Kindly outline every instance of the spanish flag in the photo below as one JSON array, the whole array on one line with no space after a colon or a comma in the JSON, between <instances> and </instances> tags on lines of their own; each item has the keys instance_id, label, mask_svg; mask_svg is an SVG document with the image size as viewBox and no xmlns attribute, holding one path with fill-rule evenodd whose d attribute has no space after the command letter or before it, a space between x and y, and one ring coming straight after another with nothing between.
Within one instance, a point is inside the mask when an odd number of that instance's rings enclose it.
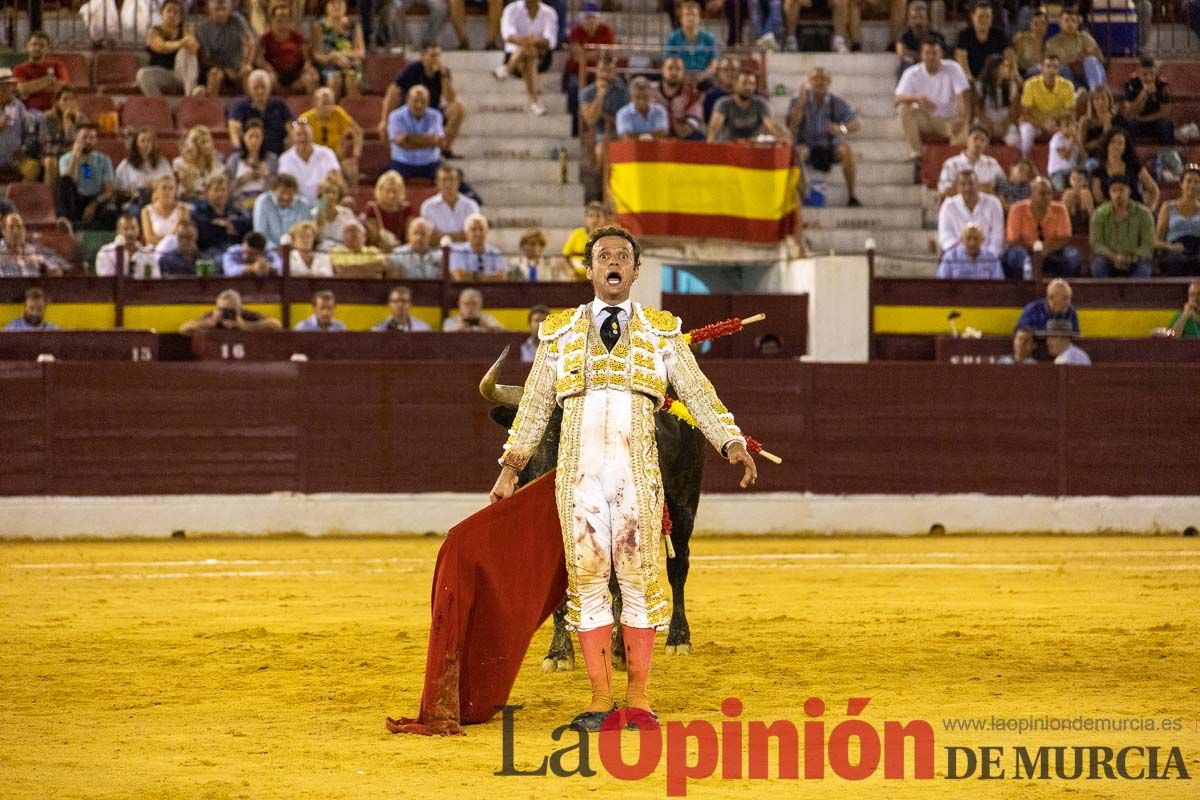
<instances>
[{"instance_id":1,"label":"spanish flag","mask_svg":"<svg viewBox=\"0 0 1200 800\"><path fill-rule=\"evenodd\" d=\"M622 141L609 143L610 189L620 224L639 235L719 238L753 242L777 242L791 230L800 174L790 145L760 146L737 143L710 143L675 140L649 141Z\"/></svg>"}]
</instances>

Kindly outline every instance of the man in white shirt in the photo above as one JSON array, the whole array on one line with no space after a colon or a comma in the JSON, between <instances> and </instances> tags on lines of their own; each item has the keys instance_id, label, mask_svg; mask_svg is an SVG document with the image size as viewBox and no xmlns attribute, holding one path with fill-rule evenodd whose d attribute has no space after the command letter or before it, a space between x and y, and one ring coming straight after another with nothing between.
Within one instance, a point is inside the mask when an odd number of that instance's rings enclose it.
<instances>
[{"instance_id":1,"label":"man in white shirt","mask_svg":"<svg viewBox=\"0 0 1200 800\"><path fill-rule=\"evenodd\" d=\"M965 149L960 153L947 159L943 164L936 187L942 200L956 193L957 176L965 170L973 171L981 190L990 194L995 194L995 188L1005 176L1004 170L996 159L983 152L990 140L990 134L983 125L973 125L968 134Z\"/></svg>"},{"instance_id":2,"label":"man in white shirt","mask_svg":"<svg viewBox=\"0 0 1200 800\"><path fill-rule=\"evenodd\" d=\"M95 263L95 274L99 277L113 277L117 274L118 248L124 248L123 271L124 276L136 278L159 278L161 275L154 250L140 242L140 226L137 217L124 215L118 218L116 226L116 237L113 241L102 246L97 253Z\"/></svg>"},{"instance_id":3,"label":"man in white shirt","mask_svg":"<svg viewBox=\"0 0 1200 800\"><path fill-rule=\"evenodd\" d=\"M285 151L279 159L278 173L293 175L298 182L298 195L311 205L317 201L319 183L331 172L342 175L340 162L336 154L328 147L314 144L313 134L307 119L298 119L292 122L292 134L293 146Z\"/></svg>"},{"instance_id":4,"label":"man in white shirt","mask_svg":"<svg viewBox=\"0 0 1200 800\"><path fill-rule=\"evenodd\" d=\"M471 198L459 194L460 180L458 169L450 164L443 164L437 171L436 176L437 194L426 199L421 206L419 215L431 224L437 237L449 235L455 241L465 241L464 226L469 215L481 213L478 204Z\"/></svg>"},{"instance_id":5,"label":"man in white shirt","mask_svg":"<svg viewBox=\"0 0 1200 800\"><path fill-rule=\"evenodd\" d=\"M550 6L537 0L519 0L509 4L504 10L501 17L501 32L505 49L505 62L494 70L494 75L499 80L504 80L513 75L520 75L524 80L529 102L529 111L539 116L547 113L540 101L538 73L547 71L550 65L552 52L557 43L558 23L557 12Z\"/></svg>"},{"instance_id":6,"label":"man in white shirt","mask_svg":"<svg viewBox=\"0 0 1200 800\"><path fill-rule=\"evenodd\" d=\"M1045 337L1047 350L1054 359L1055 364L1086 366L1092 363L1086 352L1072 342L1072 338L1075 334L1073 327L1068 319L1051 319L1046 322L1046 328L1038 333L1038 337Z\"/></svg>"},{"instance_id":7,"label":"man in white shirt","mask_svg":"<svg viewBox=\"0 0 1200 800\"><path fill-rule=\"evenodd\" d=\"M503 280L507 274L507 265L501 252L487 242L489 227L488 221L482 213L469 215L464 226L466 241L454 246L450 251L449 267L452 278L457 281L478 280Z\"/></svg>"},{"instance_id":8,"label":"man in white shirt","mask_svg":"<svg viewBox=\"0 0 1200 800\"><path fill-rule=\"evenodd\" d=\"M921 62L906 69L894 91L900 125L909 145L911 158L916 161L922 156L921 133L930 132L947 138L954 144L961 143L970 120L971 106L969 97L970 85L961 67L955 61L944 59L941 45L933 37L927 37L921 45Z\"/></svg>"},{"instance_id":9,"label":"man in white shirt","mask_svg":"<svg viewBox=\"0 0 1200 800\"><path fill-rule=\"evenodd\" d=\"M939 251L944 254L953 248L959 242L968 223L974 223L983 231L985 238L984 247L995 255L1004 252L1005 221L1002 205L995 196L981 192L974 172L965 170L957 176L957 193L943 202L938 213L938 239Z\"/></svg>"}]
</instances>

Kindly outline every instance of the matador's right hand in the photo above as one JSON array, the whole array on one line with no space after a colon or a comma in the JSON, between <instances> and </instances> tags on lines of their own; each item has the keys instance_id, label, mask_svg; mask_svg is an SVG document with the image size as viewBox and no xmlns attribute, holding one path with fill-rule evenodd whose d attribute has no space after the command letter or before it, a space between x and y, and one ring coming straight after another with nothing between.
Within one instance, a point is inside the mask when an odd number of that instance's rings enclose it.
<instances>
[{"instance_id":1,"label":"matador's right hand","mask_svg":"<svg viewBox=\"0 0 1200 800\"><path fill-rule=\"evenodd\" d=\"M515 470L507 466L502 468L501 472L497 479L489 496L489 502L494 503L510 497L515 493L518 474Z\"/></svg>"}]
</instances>

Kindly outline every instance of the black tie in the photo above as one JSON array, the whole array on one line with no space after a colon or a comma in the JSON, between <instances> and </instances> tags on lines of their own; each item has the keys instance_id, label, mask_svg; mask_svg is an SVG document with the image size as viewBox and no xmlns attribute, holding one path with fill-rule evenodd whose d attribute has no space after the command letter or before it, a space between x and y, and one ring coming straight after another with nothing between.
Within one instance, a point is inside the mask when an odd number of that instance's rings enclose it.
<instances>
[{"instance_id":1,"label":"black tie","mask_svg":"<svg viewBox=\"0 0 1200 800\"><path fill-rule=\"evenodd\" d=\"M618 320L618 314L622 309L617 306L610 306L603 309L604 313L609 315L601 324L600 336L603 342L610 352L620 337L621 332Z\"/></svg>"}]
</instances>

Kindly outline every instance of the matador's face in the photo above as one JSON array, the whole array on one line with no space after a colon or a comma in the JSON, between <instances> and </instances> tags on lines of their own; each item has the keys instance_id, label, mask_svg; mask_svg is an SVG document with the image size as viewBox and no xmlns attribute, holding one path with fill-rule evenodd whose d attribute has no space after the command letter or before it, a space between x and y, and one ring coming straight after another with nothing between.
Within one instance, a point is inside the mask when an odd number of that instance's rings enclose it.
<instances>
[{"instance_id":1,"label":"matador's face","mask_svg":"<svg viewBox=\"0 0 1200 800\"><path fill-rule=\"evenodd\" d=\"M639 267L635 263L632 243L620 236L604 236L594 243L592 254L592 263L587 268L587 277L592 281L596 297L611 305L618 304L628 299L632 285L637 278Z\"/></svg>"}]
</instances>

